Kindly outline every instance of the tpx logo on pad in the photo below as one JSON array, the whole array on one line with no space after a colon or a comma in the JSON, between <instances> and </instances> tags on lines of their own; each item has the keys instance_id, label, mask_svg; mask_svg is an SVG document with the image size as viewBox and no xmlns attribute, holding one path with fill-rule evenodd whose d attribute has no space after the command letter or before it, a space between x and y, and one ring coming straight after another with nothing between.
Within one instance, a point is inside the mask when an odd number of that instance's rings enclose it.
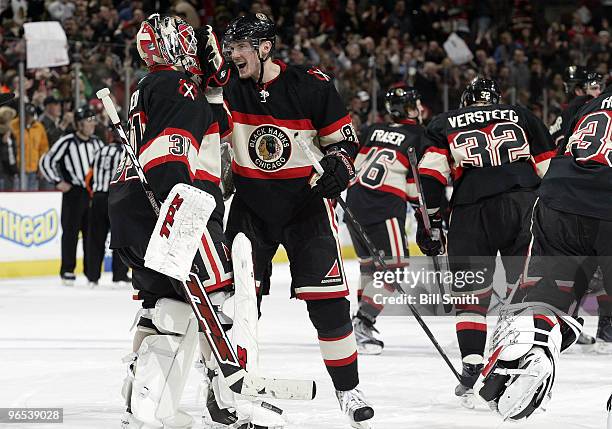
<instances>
[{"instance_id":1,"label":"tpx logo on pad","mask_svg":"<svg viewBox=\"0 0 612 429\"><path fill-rule=\"evenodd\" d=\"M164 237L169 238L170 233L170 229L174 222L174 214L178 211L184 200L181 198L180 194L177 193L174 198L166 214L164 222L161 228L160 235Z\"/></svg>"}]
</instances>

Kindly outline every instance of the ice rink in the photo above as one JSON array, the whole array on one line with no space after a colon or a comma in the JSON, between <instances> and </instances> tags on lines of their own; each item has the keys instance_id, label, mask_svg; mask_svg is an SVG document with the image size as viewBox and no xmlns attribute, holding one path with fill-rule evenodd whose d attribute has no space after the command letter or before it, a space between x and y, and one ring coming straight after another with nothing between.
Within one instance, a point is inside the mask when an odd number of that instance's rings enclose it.
<instances>
[{"instance_id":1,"label":"ice rink","mask_svg":"<svg viewBox=\"0 0 612 429\"><path fill-rule=\"evenodd\" d=\"M120 390L125 371L121 358L131 351L131 335L129 328L140 303L131 300L131 290L119 290L103 285L94 290L87 287L82 276L74 288L60 286L59 277L0 280L0 407L64 407L64 424L8 424L0 427L16 428L118 428L123 408ZM361 387L376 409L372 428L383 429L429 428L433 429L520 428L548 429L559 428L605 428L605 403L612 390L612 356L576 351L562 355L548 412L535 415L523 423L504 423L485 406L472 410L463 409L453 395L455 380L415 321L408 317L382 317L378 325L386 345L383 355L360 357ZM333 429L350 427L340 412L331 383L319 354L316 332L309 322L304 302L289 299L289 276L288 265L275 265L271 295L264 300L260 325L261 366L263 374L278 377L315 379L318 385L317 398L311 402L270 401L283 408L291 429ZM427 318L431 327L456 365L459 360L452 317ZM194 368L183 399L183 407L197 419L198 428L206 427L201 423L203 404L198 395L200 375ZM349 261L346 270L352 285L356 284L359 269L354 261ZM588 318L587 332L594 334L596 318Z\"/></svg>"}]
</instances>

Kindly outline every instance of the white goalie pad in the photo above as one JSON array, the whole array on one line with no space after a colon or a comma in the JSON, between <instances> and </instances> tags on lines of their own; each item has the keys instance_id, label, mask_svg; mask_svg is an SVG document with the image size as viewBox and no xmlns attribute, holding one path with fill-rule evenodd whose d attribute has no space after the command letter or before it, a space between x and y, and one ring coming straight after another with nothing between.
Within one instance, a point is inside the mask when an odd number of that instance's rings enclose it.
<instances>
[{"instance_id":1,"label":"white goalie pad","mask_svg":"<svg viewBox=\"0 0 612 429\"><path fill-rule=\"evenodd\" d=\"M177 184L172 189L162 206L144 257L146 267L181 281L185 281L188 277L203 234L209 219L216 205L214 197L208 193L192 186L185 184Z\"/></svg>"},{"instance_id":2,"label":"white goalie pad","mask_svg":"<svg viewBox=\"0 0 612 429\"><path fill-rule=\"evenodd\" d=\"M241 364L245 365L248 372L256 374L258 370L259 351L258 346L258 312L251 243L244 234L240 233L234 238L231 249L235 291L234 292L234 305L233 326L230 333L230 338L233 344L238 348L237 354Z\"/></svg>"},{"instance_id":3,"label":"white goalie pad","mask_svg":"<svg viewBox=\"0 0 612 429\"><path fill-rule=\"evenodd\" d=\"M498 323L491 339L488 362L475 384L474 389L491 407L497 410L504 419L518 419L528 417L537 409L542 409L550 397L555 375L555 370L562 347L561 319L565 322L577 337L581 327L575 319L549 305L541 303L524 303L505 306L499 317ZM543 319L551 329L538 329L535 323L535 319Z\"/></svg>"},{"instance_id":4,"label":"white goalie pad","mask_svg":"<svg viewBox=\"0 0 612 429\"><path fill-rule=\"evenodd\" d=\"M254 275L251 243L244 234L240 233L234 238L231 249L235 290L233 296L227 300L224 306L224 312L232 313L232 309L227 307L233 307L233 325L228 335L232 343L236 348L238 359L250 374L257 375L259 371L259 353L257 337L258 317L256 286ZM281 414L282 410L261 401L239 395L230 390L220 371L216 371L218 375L213 378L212 385L217 403L220 408L234 409L240 422L246 422L266 427L282 427L287 424ZM212 361L208 364L216 369L216 362Z\"/></svg>"},{"instance_id":5,"label":"white goalie pad","mask_svg":"<svg viewBox=\"0 0 612 429\"><path fill-rule=\"evenodd\" d=\"M163 335L152 335L145 337L136 354L134 377L131 390L130 408L134 417L140 421L153 426L176 427L190 428L192 424L191 417L179 411L178 407L193 360L197 341L197 322L188 304L169 299L160 299L152 313L152 320L159 331L167 333Z\"/></svg>"}]
</instances>

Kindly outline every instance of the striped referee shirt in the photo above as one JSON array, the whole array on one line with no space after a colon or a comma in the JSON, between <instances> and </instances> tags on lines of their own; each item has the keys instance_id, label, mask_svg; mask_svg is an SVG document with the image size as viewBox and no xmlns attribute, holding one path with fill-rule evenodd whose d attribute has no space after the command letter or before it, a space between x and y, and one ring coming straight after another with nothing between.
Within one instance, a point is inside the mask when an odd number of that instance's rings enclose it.
<instances>
[{"instance_id":1,"label":"striped referee shirt","mask_svg":"<svg viewBox=\"0 0 612 429\"><path fill-rule=\"evenodd\" d=\"M74 186L86 187L86 176L92 165L95 152L105 145L96 135L91 136L89 140L81 140L75 132L61 137L41 159L39 163L39 168L43 176L49 181L55 183L65 181Z\"/></svg>"},{"instance_id":2,"label":"striped referee shirt","mask_svg":"<svg viewBox=\"0 0 612 429\"><path fill-rule=\"evenodd\" d=\"M117 170L122 158L124 149L121 144L111 143L104 146L95 152L92 169L92 180L91 187L93 192L108 192L110 183L114 173Z\"/></svg>"}]
</instances>

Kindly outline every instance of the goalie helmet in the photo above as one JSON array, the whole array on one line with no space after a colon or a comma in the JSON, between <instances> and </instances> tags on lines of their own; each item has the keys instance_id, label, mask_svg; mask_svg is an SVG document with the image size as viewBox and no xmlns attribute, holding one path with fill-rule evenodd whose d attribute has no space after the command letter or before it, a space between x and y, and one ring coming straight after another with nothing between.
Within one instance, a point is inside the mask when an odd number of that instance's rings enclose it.
<instances>
[{"instance_id":1,"label":"goalie helmet","mask_svg":"<svg viewBox=\"0 0 612 429\"><path fill-rule=\"evenodd\" d=\"M476 103L498 104L501 99L501 92L497 84L494 80L476 77L468 84L461 97L460 107L466 107Z\"/></svg>"},{"instance_id":2,"label":"goalie helmet","mask_svg":"<svg viewBox=\"0 0 612 429\"><path fill-rule=\"evenodd\" d=\"M263 41L270 41L272 45L271 53L274 50L276 38L276 28L274 22L263 13L257 13L255 14L248 14L234 19L228 26L223 37L223 51L226 58L232 57L229 45L233 42L244 41L248 41L256 52Z\"/></svg>"},{"instance_id":3,"label":"goalie helmet","mask_svg":"<svg viewBox=\"0 0 612 429\"><path fill-rule=\"evenodd\" d=\"M418 110L418 102L421 98L420 93L414 88L403 85L401 86L393 87L388 90L385 96L385 109L392 117L396 121L404 119L415 119L419 116L413 117L409 116L408 110Z\"/></svg>"},{"instance_id":4,"label":"goalie helmet","mask_svg":"<svg viewBox=\"0 0 612 429\"><path fill-rule=\"evenodd\" d=\"M183 67L188 73L199 75L203 74L197 55L197 41L192 26L180 18L172 16L161 16L157 14L152 14L141 25L136 37L137 48L140 56L149 68L159 65L178 66Z\"/></svg>"}]
</instances>

